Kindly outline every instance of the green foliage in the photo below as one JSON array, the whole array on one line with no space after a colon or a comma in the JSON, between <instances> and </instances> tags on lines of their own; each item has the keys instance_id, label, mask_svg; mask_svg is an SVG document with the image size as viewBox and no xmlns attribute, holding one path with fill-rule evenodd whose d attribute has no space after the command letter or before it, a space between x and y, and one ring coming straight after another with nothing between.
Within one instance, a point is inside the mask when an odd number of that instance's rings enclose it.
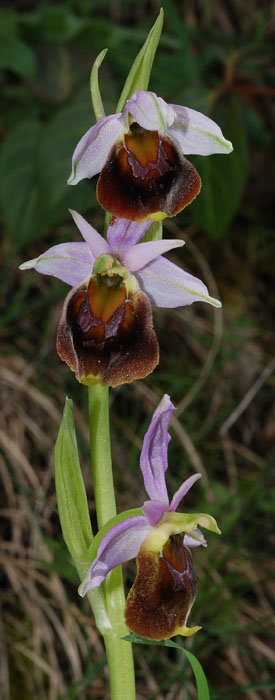
<instances>
[{"instance_id":1,"label":"green foliage","mask_svg":"<svg viewBox=\"0 0 275 700\"><path fill-rule=\"evenodd\" d=\"M40 566L47 571L56 573L61 577L70 580L74 579L77 580L77 572L75 566L68 559L68 552L64 541L58 541L45 537L44 541L52 555L52 561L49 562L45 561L40 561Z\"/></svg>"},{"instance_id":2,"label":"green foliage","mask_svg":"<svg viewBox=\"0 0 275 700\"><path fill-rule=\"evenodd\" d=\"M85 210L95 202L95 195L87 181L81 184L79 188L69 188L66 181L70 171L72 151L78 139L90 123L89 103L81 93L75 103L56 114L46 127L38 121L20 124L12 130L3 145L0 157L0 176L1 182L0 199L6 222L11 231L14 248L19 248L27 244L38 234L41 238L49 227L68 216L68 208Z\"/></svg>"},{"instance_id":3,"label":"green foliage","mask_svg":"<svg viewBox=\"0 0 275 700\"><path fill-rule=\"evenodd\" d=\"M161 222L153 222L152 224L144 236L142 240L142 242L153 241L162 239L163 231L163 223Z\"/></svg>"},{"instance_id":4,"label":"green foliage","mask_svg":"<svg viewBox=\"0 0 275 700\"><path fill-rule=\"evenodd\" d=\"M30 78L35 74L36 68L36 64L34 52L22 41L13 34L6 33L5 28L1 27L0 32L1 51L0 56L0 69L9 69L13 71L23 78Z\"/></svg>"},{"instance_id":5,"label":"green foliage","mask_svg":"<svg viewBox=\"0 0 275 700\"><path fill-rule=\"evenodd\" d=\"M33 24L45 40L56 41L57 43L69 41L79 34L79 33L85 26L85 20L79 17L68 9L66 6L49 6L45 4L38 7L38 13L33 16Z\"/></svg>"},{"instance_id":6,"label":"green foliage","mask_svg":"<svg viewBox=\"0 0 275 700\"><path fill-rule=\"evenodd\" d=\"M18 125L4 143L0 156L1 202L6 222L13 234L18 247L28 242L32 236L39 228L43 215L43 210L41 211L41 201L40 188L37 176L37 154L42 128L38 122Z\"/></svg>"},{"instance_id":7,"label":"green foliage","mask_svg":"<svg viewBox=\"0 0 275 700\"><path fill-rule=\"evenodd\" d=\"M107 49L103 49L99 55L96 59L93 65L90 78L90 86L92 102L95 115L97 121L101 120L105 115L105 113L101 97L98 81L98 71L101 64L107 52Z\"/></svg>"},{"instance_id":8,"label":"green foliage","mask_svg":"<svg viewBox=\"0 0 275 700\"><path fill-rule=\"evenodd\" d=\"M159 15L144 44L137 56L130 70L117 105L116 112L121 112L127 100L132 94L138 90L147 90L150 78L153 62L163 26L163 11L161 8Z\"/></svg>"},{"instance_id":9,"label":"green foliage","mask_svg":"<svg viewBox=\"0 0 275 700\"><path fill-rule=\"evenodd\" d=\"M79 696L79 693L89 689L93 680L97 678L101 674L103 670L106 665L106 657L104 656L99 662L94 664L95 665L88 664L88 668L86 672L80 680L70 686L66 691L66 692L59 696L58 700L70 700L68 699L78 700Z\"/></svg>"},{"instance_id":10,"label":"green foliage","mask_svg":"<svg viewBox=\"0 0 275 700\"><path fill-rule=\"evenodd\" d=\"M58 509L63 536L77 569L85 574L89 561L86 554L93 538L86 494L78 454L74 424L72 401L67 398L65 405L62 422L59 431L55 451L55 479Z\"/></svg>"},{"instance_id":11,"label":"green foliage","mask_svg":"<svg viewBox=\"0 0 275 700\"><path fill-rule=\"evenodd\" d=\"M184 653L191 666L195 676L198 694L198 700L208 700L210 699L207 681L205 675L201 666L199 662L196 657L182 646L171 640L165 640L161 642L156 642L149 640L143 638L131 633L131 634L123 638L132 643L170 647L178 649Z\"/></svg>"},{"instance_id":12,"label":"green foliage","mask_svg":"<svg viewBox=\"0 0 275 700\"><path fill-rule=\"evenodd\" d=\"M229 224L239 206L248 174L248 161L246 137L243 123L234 103L227 103L227 113L223 118L225 135L234 145L234 151L226 158L216 155L204 158L196 156L192 159L200 174L202 181L202 188L201 192L192 205L195 220L202 229L211 236L223 236Z\"/></svg>"}]
</instances>

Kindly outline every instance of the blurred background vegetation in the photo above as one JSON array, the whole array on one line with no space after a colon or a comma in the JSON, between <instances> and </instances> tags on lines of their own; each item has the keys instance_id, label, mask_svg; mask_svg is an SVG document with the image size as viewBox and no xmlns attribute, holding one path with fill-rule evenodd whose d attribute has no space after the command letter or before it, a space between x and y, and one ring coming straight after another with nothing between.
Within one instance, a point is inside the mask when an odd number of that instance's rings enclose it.
<instances>
[{"instance_id":1,"label":"blurred background vegetation","mask_svg":"<svg viewBox=\"0 0 275 700\"><path fill-rule=\"evenodd\" d=\"M204 477L186 498L186 509L211 511L222 527L222 538L208 535L209 548L194 554L199 590L190 623L203 625L202 632L185 642L203 664L214 700L242 698L272 700L274 689L274 617L271 610L274 591L274 534L271 529L274 500L275 375L274 346L275 289L274 284L274 118L275 74L274 53L275 3L237 0L164 0L165 24L149 87L167 100L203 111L216 120L236 149L231 155L191 158L202 176L203 188L199 198L177 218L166 222L165 235L181 237L187 242L181 254L170 258L205 280L212 295L219 294L224 306L220 312L200 303L184 309L154 312L161 352L159 368L146 380L112 390L112 441L119 510L140 505L145 498L138 463L142 437L161 394L168 392L179 407L172 428L173 439L169 449L169 493L194 471L201 471ZM59 281L30 272L20 273L17 266L58 242L80 239L67 211L69 206L85 214L97 229L102 231L104 213L96 203L95 181L84 181L76 187L67 187L72 152L80 136L94 122L89 93L89 74L95 56L106 46L109 51L99 72L106 114L113 112L129 68L159 12L159 0L69 0L58 3L11 0L1 3L0 79L2 99L0 173L1 226L1 396L0 429L1 524L1 668L0 693L3 700L51 700L108 698L108 682L104 650L86 601L77 596L77 576L61 536L53 480L53 450L66 392L74 401L80 451L93 523L95 519L90 471L86 392L55 354L55 332L67 288ZM136 645L137 700L188 700L196 697L193 679L179 651ZM135 562L124 567L126 586L134 580Z\"/></svg>"}]
</instances>

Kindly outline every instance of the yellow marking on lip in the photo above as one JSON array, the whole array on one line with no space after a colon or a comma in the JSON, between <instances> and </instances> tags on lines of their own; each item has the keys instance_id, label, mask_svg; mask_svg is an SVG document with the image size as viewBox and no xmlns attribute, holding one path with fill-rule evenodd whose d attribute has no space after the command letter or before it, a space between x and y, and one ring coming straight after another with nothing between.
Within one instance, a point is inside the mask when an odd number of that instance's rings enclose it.
<instances>
[{"instance_id":1,"label":"yellow marking on lip","mask_svg":"<svg viewBox=\"0 0 275 700\"><path fill-rule=\"evenodd\" d=\"M158 159L159 145L159 137L157 131L152 131L142 130L142 132L130 132L125 135L125 143L128 150L136 159L143 169L150 163L156 163Z\"/></svg>"}]
</instances>

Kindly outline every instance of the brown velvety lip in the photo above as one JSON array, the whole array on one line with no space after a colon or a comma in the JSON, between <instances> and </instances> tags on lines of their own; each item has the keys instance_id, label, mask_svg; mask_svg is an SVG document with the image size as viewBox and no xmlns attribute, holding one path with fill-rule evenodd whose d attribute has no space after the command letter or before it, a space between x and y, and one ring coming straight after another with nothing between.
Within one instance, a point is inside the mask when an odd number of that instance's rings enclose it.
<instances>
[{"instance_id":1,"label":"brown velvety lip","mask_svg":"<svg viewBox=\"0 0 275 700\"><path fill-rule=\"evenodd\" d=\"M126 623L130 630L136 634L149 639L156 640L166 639L172 636L178 627L185 625L196 594L196 582L192 565L192 559L189 549L183 545L183 535L177 535L169 538L161 555L146 550L146 546L142 543L137 559L138 570L136 579L129 593L126 604L125 617ZM169 563L168 558L178 565L176 569Z\"/></svg>"},{"instance_id":2,"label":"brown velvety lip","mask_svg":"<svg viewBox=\"0 0 275 700\"><path fill-rule=\"evenodd\" d=\"M127 296L124 283L119 288L105 287L99 291L93 278L88 285L73 289L66 298L57 333L57 349L60 356L75 373L77 379L84 384L93 384L99 382L104 385L115 386L145 377L155 368L159 360L158 344L153 325L151 305L147 296L140 290Z\"/></svg>"},{"instance_id":3,"label":"brown velvety lip","mask_svg":"<svg viewBox=\"0 0 275 700\"><path fill-rule=\"evenodd\" d=\"M100 175L97 186L97 194L98 200L102 207L114 215L119 217L136 221L141 221L153 214L159 212L165 212L167 216L174 216L190 203L197 195L201 188L201 179L194 166L182 156L176 144L169 137L160 135L154 131L145 133L148 138L141 137L141 143L126 134L124 143L120 143L114 146ZM147 147L147 152L142 151L142 146Z\"/></svg>"}]
</instances>

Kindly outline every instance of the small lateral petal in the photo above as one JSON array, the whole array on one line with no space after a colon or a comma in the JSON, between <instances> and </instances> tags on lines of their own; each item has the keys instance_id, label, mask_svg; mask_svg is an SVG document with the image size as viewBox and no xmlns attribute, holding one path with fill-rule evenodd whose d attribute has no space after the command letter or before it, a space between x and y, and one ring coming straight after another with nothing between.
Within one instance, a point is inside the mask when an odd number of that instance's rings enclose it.
<instances>
[{"instance_id":1,"label":"small lateral petal","mask_svg":"<svg viewBox=\"0 0 275 700\"><path fill-rule=\"evenodd\" d=\"M116 566L136 557L139 551L141 544L151 529L144 516L135 516L119 523L109 530L109 531L102 540L99 545L96 557L92 563L79 589L80 596L83 596L90 590L99 586L103 581L110 570Z\"/></svg>"},{"instance_id":2,"label":"small lateral petal","mask_svg":"<svg viewBox=\"0 0 275 700\"><path fill-rule=\"evenodd\" d=\"M34 259L26 262L20 265L19 269L24 270L33 268L40 273L54 276L69 285L74 287L79 285L90 276L95 258L92 254L88 245L83 242L72 242L59 244L50 248L46 252Z\"/></svg>"},{"instance_id":3,"label":"small lateral petal","mask_svg":"<svg viewBox=\"0 0 275 700\"><path fill-rule=\"evenodd\" d=\"M169 134L178 142L183 154L188 155L188 154L209 155L217 153L227 154L233 150L232 143L225 139L219 126L213 120L199 112L190 108L184 106L172 105L176 115L175 123L169 129Z\"/></svg>"},{"instance_id":4,"label":"small lateral petal","mask_svg":"<svg viewBox=\"0 0 275 700\"><path fill-rule=\"evenodd\" d=\"M134 272L142 268L150 262L169 250L183 246L184 242L180 240L170 239L172 240L164 240L145 242L133 246L126 251L123 256L123 260L127 268L132 272Z\"/></svg>"},{"instance_id":5,"label":"small lateral petal","mask_svg":"<svg viewBox=\"0 0 275 700\"><path fill-rule=\"evenodd\" d=\"M180 502L193 485L201 476L201 474L195 474L190 477L183 482L183 483L175 493L169 507L169 511L171 512L175 511Z\"/></svg>"},{"instance_id":6,"label":"small lateral petal","mask_svg":"<svg viewBox=\"0 0 275 700\"><path fill-rule=\"evenodd\" d=\"M90 225L84 218L84 217L77 212L70 209L70 212L73 218L75 223L82 235L84 239L89 247L92 254L95 260L99 255L106 253L111 253L111 248L107 241L97 232L95 228Z\"/></svg>"},{"instance_id":7,"label":"small lateral petal","mask_svg":"<svg viewBox=\"0 0 275 700\"><path fill-rule=\"evenodd\" d=\"M207 547L207 542L203 534L202 533L199 529L200 528L195 528L191 533L187 534L184 535L184 544L189 547L197 547L203 545L201 546Z\"/></svg>"},{"instance_id":8,"label":"small lateral petal","mask_svg":"<svg viewBox=\"0 0 275 700\"><path fill-rule=\"evenodd\" d=\"M150 298L152 303L157 306L167 308L189 305L196 301L203 301L219 308L222 302L214 298L210 297L206 285L200 280L163 257L159 257L158 259L150 263L141 270L137 271L136 276L139 282L140 286Z\"/></svg>"}]
</instances>

